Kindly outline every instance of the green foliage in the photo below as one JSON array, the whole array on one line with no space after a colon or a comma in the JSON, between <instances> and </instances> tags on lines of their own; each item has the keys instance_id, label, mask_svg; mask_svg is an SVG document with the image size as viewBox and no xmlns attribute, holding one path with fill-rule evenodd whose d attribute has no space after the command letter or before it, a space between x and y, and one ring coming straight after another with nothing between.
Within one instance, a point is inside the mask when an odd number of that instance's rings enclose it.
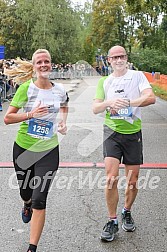
<instances>
[{"instance_id":1,"label":"green foliage","mask_svg":"<svg viewBox=\"0 0 167 252\"><path fill-rule=\"evenodd\" d=\"M160 97L162 99L167 101L167 91L159 87L158 84L154 84L153 86L152 84L153 92L154 92L156 96Z\"/></svg>"},{"instance_id":2,"label":"green foliage","mask_svg":"<svg viewBox=\"0 0 167 252\"><path fill-rule=\"evenodd\" d=\"M7 1L0 0L0 20L1 28L0 28L2 36L0 38L6 49L6 57L10 58L19 56L25 58L31 58L32 53L39 48L45 48L50 51L54 62L75 62L79 60L82 54L83 45L84 43L79 39L82 31L83 25L81 17L76 10L71 7L69 0L25 0Z\"/></svg>"},{"instance_id":3,"label":"green foliage","mask_svg":"<svg viewBox=\"0 0 167 252\"><path fill-rule=\"evenodd\" d=\"M133 51L130 55L129 57L129 61L134 63L135 66L140 70L150 72L154 71L155 72L159 72L163 74L167 74L167 63L166 65L167 59L167 55L164 55L163 52L161 52L158 50L146 48L147 49L142 49Z\"/></svg>"},{"instance_id":4,"label":"green foliage","mask_svg":"<svg viewBox=\"0 0 167 252\"><path fill-rule=\"evenodd\" d=\"M167 46L166 47L167 35L165 28L161 27L159 23L159 19L161 16L164 21L164 25L166 28L165 20L163 17L165 17L164 6L164 1L154 0L137 0L133 1L127 0L94 0L93 9L93 35L95 38L96 43L98 47L107 52L110 47L114 45L119 44L125 46L127 50L131 53L132 48L139 48L162 49L162 51L166 50Z\"/></svg>"},{"instance_id":5,"label":"green foliage","mask_svg":"<svg viewBox=\"0 0 167 252\"><path fill-rule=\"evenodd\" d=\"M99 48L101 53L106 54L110 47L119 44L126 48L135 65L140 69L150 71L154 70L167 73L166 67L167 43L167 3L163 0L94 0L92 5L87 1L83 9L79 4L72 8L69 0L0 0L0 44L6 45L6 58L13 58L19 56L25 58L31 58L32 53L38 48L43 47L50 51L54 62L75 62L82 59L90 63L94 63L96 54ZM162 22L158 21L161 16Z\"/></svg>"},{"instance_id":6,"label":"green foliage","mask_svg":"<svg viewBox=\"0 0 167 252\"><path fill-rule=\"evenodd\" d=\"M113 45L118 44L125 45L126 37L126 22L124 18L125 16L125 4L123 0L106 0L102 1L98 0L94 0L93 7L93 34L95 38L96 46L100 48L104 51L108 52L108 49Z\"/></svg>"},{"instance_id":7,"label":"green foliage","mask_svg":"<svg viewBox=\"0 0 167 252\"><path fill-rule=\"evenodd\" d=\"M165 53L167 53L167 15L166 13L163 17L162 22L160 26L160 30L159 31L160 35L159 37L161 38L161 42L162 42L161 46Z\"/></svg>"},{"instance_id":8,"label":"green foliage","mask_svg":"<svg viewBox=\"0 0 167 252\"><path fill-rule=\"evenodd\" d=\"M88 2L86 2L84 8L78 12L81 18L82 24L82 28L80 32L80 36L81 52L81 58L90 64L94 64L93 63L95 59L96 44L92 35L92 5Z\"/></svg>"},{"instance_id":9,"label":"green foliage","mask_svg":"<svg viewBox=\"0 0 167 252\"><path fill-rule=\"evenodd\" d=\"M4 44L6 48L6 56L11 58L14 57L15 53L17 52L18 44L18 39L20 35L20 31L21 32L19 20L17 20L17 18L15 14L16 8L15 3L13 0L13 4L8 4L11 2L9 1L3 1L1 0L0 3L0 21L1 39L1 44Z\"/></svg>"},{"instance_id":10,"label":"green foliage","mask_svg":"<svg viewBox=\"0 0 167 252\"><path fill-rule=\"evenodd\" d=\"M84 40L83 49L83 53L82 57L84 61L85 60L87 62L92 65L95 59L96 49L94 46L93 42L93 38L90 36L88 34Z\"/></svg>"}]
</instances>

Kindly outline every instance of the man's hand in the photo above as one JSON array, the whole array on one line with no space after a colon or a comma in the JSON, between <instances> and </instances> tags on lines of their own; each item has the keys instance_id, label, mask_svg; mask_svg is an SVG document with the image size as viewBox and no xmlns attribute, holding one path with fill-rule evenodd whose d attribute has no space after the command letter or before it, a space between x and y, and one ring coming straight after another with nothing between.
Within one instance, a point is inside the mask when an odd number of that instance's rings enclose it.
<instances>
[{"instance_id":1,"label":"man's hand","mask_svg":"<svg viewBox=\"0 0 167 252\"><path fill-rule=\"evenodd\" d=\"M119 98L111 101L109 107L110 105L111 109L117 111L122 108L129 107L130 104L129 99Z\"/></svg>"}]
</instances>

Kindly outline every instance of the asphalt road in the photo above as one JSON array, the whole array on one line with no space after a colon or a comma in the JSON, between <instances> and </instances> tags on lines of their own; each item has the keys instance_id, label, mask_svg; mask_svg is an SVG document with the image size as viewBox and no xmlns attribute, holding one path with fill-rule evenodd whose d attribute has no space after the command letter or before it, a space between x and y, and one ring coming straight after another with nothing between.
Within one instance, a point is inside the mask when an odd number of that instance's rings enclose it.
<instances>
[{"instance_id":1,"label":"asphalt road","mask_svg":"<svg viewBox=\"0 0 167 252\"><path fill-rule=\"evenodd\" d=\"M157 98L156 104L142 109L143 115L144 162L153 165L157 164L157 168L151 169L146 167L141 170L138 196L133 206L132 212L137 226L135 233L127 233L121 230L121 224L117 239L110 243L102 243L99 238L103 227L107 219L107 212L104 194L105 177L104 168L99 168L95 167L87 168L80 167L76 168L60 168L57 174L50 191L48 199L46 222L42 236L39 243L38 252L106 252L111 251L118 252L122 251L137 252L166 252L167 248L167 213L166 208L167 204L166 183L167 170L160 165L167 163L166 147L167 139L167 103ZM68 134L62 139L60 135L60 162L91 162L95 163L99 162L103 162L102 151L102 124L103 120L102 116L95 116L92 112L92 101L95 91L95 87L97 83L97 78L85 79L70 92L70 111L68 119ZM29 224L22 223L20 212L22 205L17 185L13 168L0 168L0 190L1 194L0 215L0 252L26 252L29 238ZM0 115L1 145L0 159L1 164L12 160L12 145L18 125L11 125L5 126L3 122L3 116L9 104L6 102L3 104L4 110ZM118 208L118 217L120 222L121 211L124 201L124 191L125 187L124 174L122 167L120 171L121 181L119 186L120 198Z\"/></svg>"}]
</instances>

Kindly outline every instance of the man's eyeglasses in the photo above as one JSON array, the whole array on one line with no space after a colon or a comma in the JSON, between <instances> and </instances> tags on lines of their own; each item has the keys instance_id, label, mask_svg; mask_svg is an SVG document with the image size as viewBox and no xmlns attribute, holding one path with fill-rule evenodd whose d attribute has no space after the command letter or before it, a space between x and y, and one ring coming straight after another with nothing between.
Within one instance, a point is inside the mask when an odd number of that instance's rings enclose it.
<instances>
[{"instance_id":1,"label":"man's eyeglasses","mask_svg":"<svg viewBox=\"0 0 167 252\"><path fill-rule=\"evenodd\" d=\"M110 57L113 61L117 61L120 57L121 60L125 60L127 57L127 55L120 55L118 56L108 56L109 59Z\"/></svg>"}]
</instances>

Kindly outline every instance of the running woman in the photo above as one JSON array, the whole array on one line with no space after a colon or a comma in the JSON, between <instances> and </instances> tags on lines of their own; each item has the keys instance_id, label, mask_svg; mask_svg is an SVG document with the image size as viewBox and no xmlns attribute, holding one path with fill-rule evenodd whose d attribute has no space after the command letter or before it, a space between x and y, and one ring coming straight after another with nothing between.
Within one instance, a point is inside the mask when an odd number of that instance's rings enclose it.
<instances>
[{"instance_id":1,"label":"running woman","mask_svg":"<svg viewBox=\"0 0 167 252\"><path fill-rule=\"evenodd\" d=\"M22 211L22 219L24 223L30 222L30 237L29 246L27 252L36 252L38 243L41 236L45 221L46 203L49 189L53 180L59 165L59 147L57 131L65 135L67 130L66 123L68 108L68 96L62 84L58 83L51 83L49 76L51 69L51 57L49 52L44 49L39 49L32 55L32 63L25 61L18 61L16 68L6 71L7 75L12 77L16 83L26 81L19 86L11 102L4 119L5 124L21 123L20 127L17 133L13 148L13 161L20 189L20 195L24 203ZM59 122L57 119L58 112L60 112Z\"/></svg>"}]
</instances>

